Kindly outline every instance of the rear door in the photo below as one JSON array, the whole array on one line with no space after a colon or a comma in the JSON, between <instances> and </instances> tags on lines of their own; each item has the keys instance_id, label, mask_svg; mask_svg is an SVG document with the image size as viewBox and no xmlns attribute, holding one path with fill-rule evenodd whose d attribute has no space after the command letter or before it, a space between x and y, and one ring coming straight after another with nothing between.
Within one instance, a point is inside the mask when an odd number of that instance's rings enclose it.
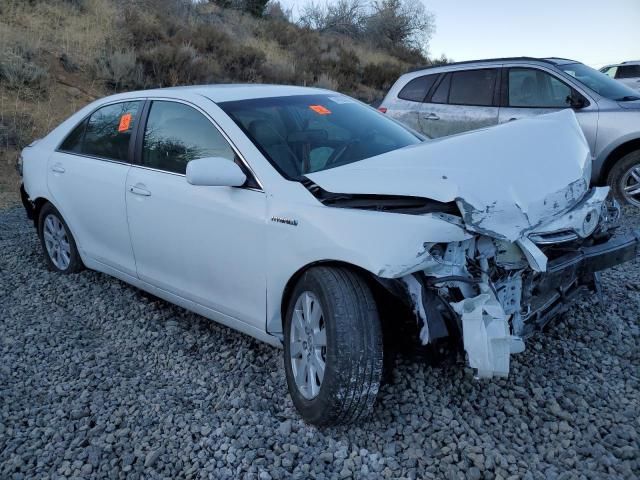
<instances>
[{"instance_id":1,"label":"rear door","mask_svg":"<svg viewBox=\"0 0 640 480\"><path fill-rule=\"evenodd\" d=\"M479 68L475 69L454 71L441 75L436 86L432 90L424 104L420 118L421 131L430 137L435 138L491 126L498 123L499 110L498 99L499 68Z\"/></svg>"},{"instance_id":2,"label":"rear door","mask_svg":"<svg viewBox=\"0 0 640 480\"><path fill-rule=\"evenodd\" d=\"M115 103L100 107L84 120L71 132L48 160L47 181L53 202L63 215L74 235L83 255L135 277L135 264L128 231L124 191L132 153L132 133L137 124L143 100L135 100Z\"/></svg>"},{"instance_id":3,"label":"rear door","mask_svg":"<svg viewBox=\"0 0 640 480\"><path fill-rule=\"evenodd\" d=\"M400 90L387 111L387 115L405 124L415 130L427 134L422 129L420 119L424 109L424 100L439 77L438 73L420 76L411 80Z\"/></svg>"}]
</instances>

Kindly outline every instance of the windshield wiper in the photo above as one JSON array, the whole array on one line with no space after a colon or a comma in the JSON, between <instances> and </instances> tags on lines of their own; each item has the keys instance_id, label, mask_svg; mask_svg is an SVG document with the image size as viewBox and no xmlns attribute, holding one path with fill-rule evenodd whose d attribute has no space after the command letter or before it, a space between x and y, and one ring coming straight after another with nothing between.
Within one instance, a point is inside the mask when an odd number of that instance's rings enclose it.
<instances>
[{"instance_id":1,"label":"windshield wiper","mask_svg":"<svg viewBox=\"0 0 640 480\"><path fill-rule=\"evenodd\" d=\"M640 100L640 97L634 96L623 96L625 97L617 98L616 101L631 101Z\"/></svg>"}]
</instances>

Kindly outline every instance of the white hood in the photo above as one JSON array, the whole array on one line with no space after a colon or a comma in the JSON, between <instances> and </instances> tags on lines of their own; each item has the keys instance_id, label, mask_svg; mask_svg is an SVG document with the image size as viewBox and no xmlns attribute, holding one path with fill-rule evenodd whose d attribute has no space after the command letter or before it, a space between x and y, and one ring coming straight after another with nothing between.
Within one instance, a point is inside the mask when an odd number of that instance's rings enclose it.
<instances>
[{"instance_id":1,"label":"white hood","mask_svg":"<svg viewBox=\"0 0 640 480\"><path fill-rule=\"evenodd\" d=\"M564 110L559 112L516 121L490 128L415 145L350 164L306 175L315 183L325 190L336 193L416 196L428 198L442 202L457 202L468 230L513 241L523 237L527 232L556 218L576 204L588 189L591 166L590 149L572 110Z\"/></svg>"}]
</instances>

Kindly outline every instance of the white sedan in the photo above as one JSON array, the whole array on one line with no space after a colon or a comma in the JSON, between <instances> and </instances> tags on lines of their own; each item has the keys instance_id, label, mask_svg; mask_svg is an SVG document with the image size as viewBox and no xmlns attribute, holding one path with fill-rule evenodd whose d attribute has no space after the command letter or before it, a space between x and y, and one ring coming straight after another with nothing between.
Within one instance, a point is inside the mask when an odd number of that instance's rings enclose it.
<instances>
[{"instance_id":1,"label":"white sedan","mask_svg":"<svg viewBox=\"0 0 640 480\"><path fill-rule=\"evenodd\" d=\"M292 400L306 422L322 425L350 422L367 416L378 394L383 364L383 333L398 328L404 310L412 317L420 343L432 344L446 337L461 338L469 363L481 378L508 374L510 355L525 348L522 340L552 319L581 292L598 289L597 271L634 258L637 247L636 236L610 238L619 210L607 199L608 187L589 189L590 151L571 111L566 111L431 142L354 99L326 90L284 86L224 85L151 90L114 95L87 105L42 139L24 149L18 165L23 175L22 200L38 231L49 268L62 273L76 273L84 267L104 272L164 299L274 345L284 346L286 376Z\"/></svg>"}]
</instances>

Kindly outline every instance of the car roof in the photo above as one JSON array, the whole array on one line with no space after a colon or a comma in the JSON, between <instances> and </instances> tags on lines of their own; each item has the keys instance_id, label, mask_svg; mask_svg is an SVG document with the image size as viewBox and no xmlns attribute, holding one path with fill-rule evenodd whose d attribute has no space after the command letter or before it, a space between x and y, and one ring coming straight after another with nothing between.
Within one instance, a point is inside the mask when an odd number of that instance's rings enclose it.
<instances>
[{"instance_id":1,"label":"car roof","mask_svg":"<svg viewBox=\"0 0 640 480\"><path fill-rule=\"evenodd\" d=\"M536 62L550 64L555 66L559 65L563 65L580 62L575 60L557 57L547 57L543 58L522 56L520 57L507 57L484 59L455 62L445 64L425 66L419 67L409 70L409 73L414 72L438 68L445 69L449 67L454 67L460 65L464 65L468 66L490 64L498 64L507 62L512 63L527 63Z\"/></svg>"},{"instance_id":2,"label":"car roof","mask_svg":"<svg viewBox=\"0 0 640 480\"><path fill-rule=\"evenodd\" d=\"M603 68L618 67L628 65L640 65L640 60L634 60L632 61L624 61L620 63L610 64L608 64L602 67Z\"/></svg>"},{"instance_id":3,"label":"car roof","mask_svg":"<svg viewBox=\"0 0 640 480\"><path fill-rule=\"evenodd\" d=\"M200 85L173 87L134 91L113 95L106 98L113 99L117 99L138 98L147 96L164 97L180 97L184 94L194 94L201 95L215 102L220 102L273 97L301 95L326 94L330 94L339 95L335 92L319 88L280 85L258 84L210 84L206 85Z\"/></svg>"}]
</instances>

